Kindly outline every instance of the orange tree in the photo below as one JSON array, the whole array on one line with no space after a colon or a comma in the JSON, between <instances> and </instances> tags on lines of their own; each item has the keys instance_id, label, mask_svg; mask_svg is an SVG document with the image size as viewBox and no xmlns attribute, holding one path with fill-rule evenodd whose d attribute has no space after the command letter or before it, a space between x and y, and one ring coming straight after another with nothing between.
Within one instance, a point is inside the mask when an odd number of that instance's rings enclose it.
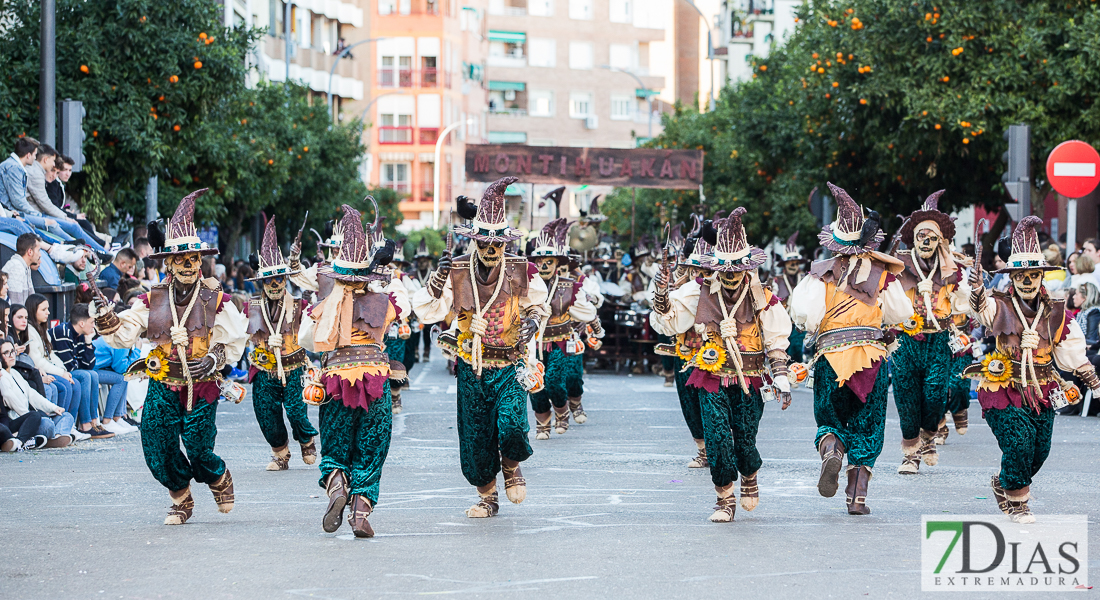
<instances>
[{"instance_id":1,"label":"orange tree","mask_svg":"<svg viewBox=\"0 0 1100 600\"><path fill-rule=\"evenodd\" d=\"M846 2L815 2L800 9L796 32L766 59L754 59L752 79L724 90L716 111L704 115L681 109L665 119L666 130L651 143L660 147L703 147L707 152L705 180L709 211L744 204L750 209L749 232L759 244L813 224L805 205L810 191L830 181L847 189L856 200L890 217L910 213L932 190L947 189L940 206L949 210L974 204L996 207L1009 200L999 179L1005 167L1000 158L1007 147L1001 133L1015 122L1032 125L1032 171L1040 194L1050 189L1042 180L1044 159L1058 142L1075 137L1100 146L1100 113L1094 101L1100 73L1094 66L1100 59L1100 10L1092 0L1028 1L1009 0L888 2L881 0L854 0ZM640 191L638 198L680 212L699 201L694 195Z\"/></svg>"}]
</instances>

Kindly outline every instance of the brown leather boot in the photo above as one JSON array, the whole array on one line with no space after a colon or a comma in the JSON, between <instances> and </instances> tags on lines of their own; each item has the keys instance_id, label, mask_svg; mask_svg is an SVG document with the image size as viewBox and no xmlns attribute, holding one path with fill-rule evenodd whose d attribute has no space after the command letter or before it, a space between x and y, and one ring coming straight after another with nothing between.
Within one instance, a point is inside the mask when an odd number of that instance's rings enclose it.
<instances>
[{"instance_id":1,"label":"brown leather boot","mask_svg":"<svg viewBox=\"0 0 1100 600\"><path fill-rule=\"evenodd\" d=\"M949 431L946 422L946 415L940 422L934 437L934 441L936 445L945 445L949 435Z\"/></svg>"},{"instance_id":2,"label":"brown leather boot","mask_svg":"<svg viewBox=\"0 0 1100 600\"><path fill-rule=\"evenodd\" d=\"M229 513L235 505L235 498L233 480L230 472L227 468L222 477L216 482L209 485L211 491L218 507L219 512L224 513Z\"/></svg>"},{"instance_id":3,"label":"brown leather boot","mask_svg":"<svg viewBox=\"0 0 1100 600\"><path fill-rule=\"evenodd\" d=\"M1008 509L1007 514L1014 523L1025 524L1035 523L1036 519L1029 507L1028 503L1030 496L1029 490L1031 486L1026 486L1018 490L1005 490Z\"/></svg>"},{"instance_id":4,"label":"brown leather boot","mask_svg":"<svg viewBox=\"0 0 1100 600\"><path fill-rule=\"evenodd\" d=\"M303 462L308 465L312 465L316 463L318 454L315 438L311 438L309 442L304 444L300 444Z\"/></svg>"},{"instance_id":5,"label":"brown leather boot","mask_svg":"<svg viewBox=\"0 0 1100 600\"><path fill-rule=\"evenodd\" d=\"M329 499L328 505L322 521L323 531L330 533L334 532L339 528L342 521L344 509L348 502L347 478L341 470L337 469L330 472L326 484L326 493Z\"/></svg>"},{"instance_id":6,"label":"brown leather boot","mask_svg":"<svg viewBox=\"0 0 1100 600\"><path fill-rule=\"evenodd\" d=\"M919 454L924 463L929 466L934 466L938 464L938 453L936 448L935 439L936 432L928 431L922 429L920 433L920 444Z\"/></svg>"},{"instance_id":7,"label":"brown leather boot","mask_svg":"<svg viewBox=\"0 0 1100 600\"><path fill-rule=\"evenodd\" d=\"M266 471L280 471L289 469L290 456L290 452L287 445L285 445L280 448L272 448L272 459L266 467Z\"/></svg>"},{"instance_id":8,"label":"brown leather boot","mask_svg":"<svg viewBox=\"0 0 1100 600\"><path fill-rule=\"evenodd\" d=\"M402 411L402 407L401 392L400 388L391 392L391 410L393 415L399 415Z\"/></svg>"},{"instance_id":9,"label":"brown leather boot","mask_svg":"<svg viewBox=\"0 0 1100 600\"><path fill-rule=\"evenodd\" d=\"M568 398L568 405L573 417L574 421L579 424L584 424L587 420L587 416L582 405L582 396Z\"/></svg>"},{"instance_id":10,"label":"brown leather boot","mask_svg":"<svg viewBox=\"0 0 1100 600\"><path fill-rule=\"evenodd\" d=\"M902 439L903 461L899 467L897 472L900 474L919 474L921 441L919 437L911 439Z\"/></svg>"},{"instance_id":11,"label":"brown leather boot","mask_svg":"<svg viewBox=\"0 0 1100 600\"><path fill-rule=\"evenodd\" d=\"M369 538L373 537L375 533L368 520L373 508L369 500L361 495L356 494L351 496L350 507L350 511L348 515L348 521L356 538Z\"/></svg>"},{"instance_id":12,"label":"brown leather boot","mask_svg":"<svg viewBox=\"0 0 1100 600\"><path fill-rule=\"evenodd\" d=\"M731 522L734 520L737 504L737 498L733 491L733 485L732 483L723 489L716 486L716 490L718 494L716 505L712 514L709 518L709 521L717 523Z\"/></svg>"},{"instance_id":13,"label":"brown leather boot","mask_svg":"<svg viewBox=\"0 0 1100 600\"><path fill-rule=\"evenodd\" d=\"M697 445L697 455L688 465L689 468L707 468L709 464L704 440L694 440Z\"/></svg>"},{"instance_id":14,"label":"brown leather boot","mask_svg":"<svg viewBox=\"0 0 1100 600\"><path fill-rule=\"evenodd\" d=\"M960 436L965 435L968 429L968 409L965 408L958 412L952 413L952 417L956 432Z\"/></svg>"},{"instance_id":15,"label":"brown leather boot","mask_svg":"<svg viewBox=\"0 0 1100 600\"><path fill-rule=\"evenodd\" d=\"M558 434L563 434L568 430L569 426L570 412L567 406L559 410L556 406L554 409L555 417L555 432Z\"/></svg>"},{"instance_id":16,"label":"brown leather boot","mask_svg":"<svg viewBox=\"0 0 1100 600\"><path fill-rule=\"evenodd\" d=\"M868 467L860 465L849 465L847 470L848 480L848 484L846 488L846 499L848 514L853 515L867 515L871 513L871 509L866 504L866 499L869 480L871 476L871 472Z\"/></svg>"},{"instance_id":17,"label":"brown leather boot","mask_svg":"<svg viewBox=\"0 0 1100 600\"><path fill-rule=\"evenodd\" d=\"M183 490L176 492L170 492L172 504L164 522L165 525L183 525L192 516L194 505L194 501L189 486Z\"/></svg>"},{"instance_id":18,"label":"brown leather boot","mask_svg":"<svg viewBox=\"0 0 1100 600\"><path fill-rule=\"evenodd\" d=\"M846 452L846 448L840 439L834 433L828 433L821 440L818 446L819 453L822 462L818 485L819 494L824 497L833 497L838 489L838 481L839 473L843 465L843 459Z\"/></svg>"},{"instance_id":19,"label":"brown leather boot","mask_svg":"<svg viewBox=\"0 0 1100 600\"><path fill-rule=\"evenodd\" d=\"M551 415L550 411L545 413L536 413L536 435L535 439L542 441L550 439L551 421Z\"/></svg>"}]
</instances>

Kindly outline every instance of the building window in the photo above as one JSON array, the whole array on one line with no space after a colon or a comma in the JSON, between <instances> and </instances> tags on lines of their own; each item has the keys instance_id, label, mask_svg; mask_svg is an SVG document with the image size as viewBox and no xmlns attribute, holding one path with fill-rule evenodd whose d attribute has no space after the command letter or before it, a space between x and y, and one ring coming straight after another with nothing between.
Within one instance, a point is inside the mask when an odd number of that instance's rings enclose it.
<instances>
[{"instance_id":1,"label":"building window","mask_svg":"<svg viewBox=\"0 0 1100 600\"><path fill-rule=\"evenodd\" d=\"M530 66L541 67L556 67L556 41L553 39L531 38L530 40L529 57L528 61Z\"/></svg>"},{"instance_id":2,"label":"building window","mask_svg":"<svg viewBox=\"0 0 1100 600\"><path fill-rule=\"evenodd\" d=\"M409 15L411 12L411 0L379 0L378 5L378 10L380 15L400 14L405 15Z\"/></svg>"},{"instance_id":3,"label":"building window","mask_svg":"<svg viewBox=\"0 0 1100 600\"><path fill-rule=\"evenodd\" d=\"M532 90L529 95L528 108L528 112L529 116L548 117L554 116L554 92L547 90Z\"/></svg>"},{"instance_id":4,"label":"building window","mask_svg":"<svg viewBox=\"0 0 1100 600\"><path fill-rule=\"evenodd\" d=\"M526 132L500 131L488 131L488 143L493 144L507 144L511 143L524 144L527 140L527 136Z\"/></svg>"},{"instance_id":5,"label":"building window","mask_svg":"<svg viewBox=\"0 0 1100 600\"><path fill-rule=\"evenodd\" d=\"M526 66L526 34L522 32L496 31L491 30L489 34L489 54L486 62L491 66L518 67Z\"/></svg>"},{"instance_id":6,"label":"building window","mask_svg":"<svg viewBox=\"0 0 1100 600\"><path fill-rule=\"evenodd\" d=\"M386 144L412 144L413 129L412 125L413 121L412 115L408 114L389 114L385 113L381 115L381 123L379 128L379 143Z\"/></svg>"},{"instance_id":7,"label":"building window","mask_svg":"<svg viewBox=\"0 0 1100 600\"><path fill-rule=\"evenodd\" d=\"M574 92L570 94L570 117L580 119L586 118L593 114L592 97L592 93L580 93Z\"/></svg>"},{"instance_id":8,"label":"building window","mask_svg":"<svg viewBox=\"0 0 1100 600\"><path fill-rule=\"evenodd\" d=\"M412 56L381 56L381 65L378 71L379 83L379 87L412 87L413 81L412 60Z\"/></svg>"},{"instance_id":9,"label":"building window","mask_svg":"<svg viewBox=\"0 0 1100 600\"><path fill-rule=\"evenodd\" d=\"M634 50L633 46L625 44L610 44L609 49L609 65L615 68L626 70L633 70L635 66L634 54Z\"/></svg>"},{"instance_id":10,"label":"building window","mask_svg":"<svg viewBox=\"0 0 1100 600\"><path fill-rule=\"evenodd\" d=\"M553 16L553 0L528 0L528 14L532 16L541 16L546 17Z\"/></svg>"},{"instance_id":11,"label":"building window","mask_svg":"<svg viewBox=\"0 0 1100 600\"><path fill-rule=\"evenodd\" d=\"M632 23L632 0L610 0L609 21L616 23Z\"/></svg>"},{"instance_id":12,"label":"building window","mask_svg":"<svg viewBox=\"0 0 1100 600\"><path fill-rule=\"evenodd\" d=\"M590 42L571 41L569 47L569 65L571 69L593 69L593 48Z\"/></svg>"},{"instance_id":13,"label":"building window","mask_svg":"<svg viewBox=\"0 0 1100 600\"><path fill-rule=\"evenodd\" d=\"M633 112L635 100L628 95L611 95L611 109L610 118L613 120L629 120L633 118Z\"/></svg>"},{"instance_id":14,"label":"building window","mask_svg":"<svg viewBox=\"0 0 1100 600\"><path fill-rule=\"evenodd\" d=\"M521 115L526 114L527 98L524 82L497 81L489 81L489 113Z\"/></svg>"},{"instance_id":15,"label":"building window","mask_svg":"<svg viewBox=\"0 0 1100 600\"><path fill-rule=\"evenodd\" d=\"M569 0L569 18L577 20L590 20L593 18L592 11L592 0Z\"/></svg>"},{"instance_id":16,"label":"building window","mask_svg":"<svg viewBox=\"0 0 1100 600\"><path fill-rule=\"evenodd\" d=\"M382 163L380 166L380 178L382 187L392 189L399 193L404 194L410 192L410 179L411 165L408 163Z\"/></svg>"}]
</instances>

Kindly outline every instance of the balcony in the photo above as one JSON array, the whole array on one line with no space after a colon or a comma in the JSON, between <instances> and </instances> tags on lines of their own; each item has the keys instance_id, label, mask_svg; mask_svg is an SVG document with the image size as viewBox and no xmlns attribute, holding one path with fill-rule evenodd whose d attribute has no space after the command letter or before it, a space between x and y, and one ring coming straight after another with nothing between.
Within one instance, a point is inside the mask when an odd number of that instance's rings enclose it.
<instances>
[{"instance_id":1,"label":"balcony","mask_svg":"<svg viewBox=\"0 0 1100 600\"><path fill-rule=\"evenodd\" d=\"M418 138L420 144L435 144L439 135L439 128L420 128Z\"/></svg>"},{"instance_id":2,"label":"balcony","mask_svg":"<svg viewBox=\"0 0 1100 600\"><path fill-rule=\"evenodd\" d=\"M389 126L378 126L379 144L411 144L413 141L413 127Z\"/></svg>"},{"instance_id":3,"label":"balcony","mask_svg":"<svg viewBox=\"0 0 1100 600\"><path fill-rule=\"evenodd\" d=\"M406 182L381 182L379 185L384 188L391 189L400 194L407 194L410 192L411 186L410 182L404 181Z\"/></svg>"},{"instance_id":4,"label":"balcony","mask_svg":"<svg viewBox=\"0 0 1100 600\"><path fill-rule=\"evenodd\" d=\"M413 87L413 77L414 71L411 69L407 69L388 67L381 67L378 72L378 83L379 87L390 88L409 88Z\"/></svg>"},{"instance_id":5,"label":"balcony","mask_svg":"<svg viewBox=\"0 0 1100 600\"><path fill-rule=\"evenodd\" d=\"M527 109L519 108L506 108L502 107L500 108L490 107L489 114L495 116L523 117L527 116L528 112Z\"/></svg>"},{"instance_id":6,"label":"balcony","mask_svg":"<svg viewBox=\"0 0 1100 600\"><path fill-rule=\"evenodd\" d=\"M434 88L438 87L438 73L436 68L425 68L420 70L419 79L420 87L425 88Z\"/></svg>"},{"instance_id":7,"label":"balcony","mask_svg":"<svg viewBox=\"0 0 1100 600\"><path fill-rule=\"evenodd\" d=\"M522 17L528 15L528 9L526 0L490 0L488 8L488 14L496 16L511 16Z\"/></svg>"}]
</instances>

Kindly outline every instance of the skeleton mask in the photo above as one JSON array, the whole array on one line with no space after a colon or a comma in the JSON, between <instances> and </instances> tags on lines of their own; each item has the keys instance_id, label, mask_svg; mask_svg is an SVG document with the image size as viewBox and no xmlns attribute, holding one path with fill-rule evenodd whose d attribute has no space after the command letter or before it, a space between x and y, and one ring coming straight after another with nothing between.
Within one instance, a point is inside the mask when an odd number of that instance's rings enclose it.
<instances>
[{"instance_id":1,"label":"skeleton mask","mask_svg":"<svg viewBox=\"0 0 1100 600\"><path fill-rule=\"evenodd\" d=\"M545 280L549 280L557 274L558 262L555 257L539 257L535 259L535 264L541 277Z\"/></svg>"},{"instance_id":2,"label":"skeleton mask","mask_svg":"<svg viewBox=\"0 0 1100 600\"><path fill-rule=\"evenodd\" d=\"M416 266L419 271L426 271L430 270L432 266L430 258L423 257L416 259Z\"/></svg>"},{"instance_id":3,"label":"skeleton mask","mask_svg":"<svg viewBox=\"0 0 1100 600\"><path fill-rule=\"evenodd\" d=\"M687 268L687 273L690 279L694 280L701 277L705 277L709 274L706 270L699 267L691 266Z\"/></svg>"},{"instance_id":4,"label":"skeleton mask","mask_svg":"<svg viewBox=\"0 0 1100 600\"><path fill-rule=\"evenodd\" d=\"M557 274L561 277L569 277L569 269L568 264L560 264L557 268Z\"/></svg>"},{"instance_id":5,"label":"skeleton mask","mask_svg":"<svg viewBox=\"0 0 1100 600\"><path fill-rule=\"evenodd\" d=\"M187 286L195 284L201 276L201 255L197 252L190 252L188 253L171 255L167 260L167 269L174 279L180 283Z\"/></svg>"},{"instance_id":6,"label":"skeleton mask","mask_svg":"<svg viewBox=\"0 0 1100 600\"><path fill-rule=\"evenodd\" d=\"M915 247L918 254L922 259L927 260L931 259L939 246L941 239L940 235L931 229L922 229L914 235Z\"/></svg>"},{"instance_id":7,"label":"skeleton mask","mask_svg":"<svg viewBox=\"0 0 1100 600\"><path fill-rule=\"evenodd\" d=\"M504 254L503 250L504 246L504 242L489 242L477 240L477 253L480 263L490 269L494 268L501 263Z\"/></svg>"},{"instance_id":8,"label":"skeleton mask","mask_svg":"<svg viewBox=\"0 0 1100 600\"><path fill-rule=\"evenodd\" d=\"M645 266L649 266L654 263L656 259L652 254L648 254L643 257L641 263Z\"/></svg>"},{"instance_id":9,"label":"skeleton mask","mask_svg":"<svg viewBox=\"0 0 1100 600\"><path fill-rule=\"evenodd\" d=\"M722 287L729 290L733 290L739 287L742 283L745 277L745 271L740 271L738 272L720 272L718 276Z\"/></svg>"},{"instance_id":10,"label":"skeleton mask","mask_svg":"<svg viewBox=\"0 0 1100 600\"><path fill-rule=\"evenodd\" d=\"M784 273L789 276L793 276L798 274L800 271L801 262L797 260L793 260L784 262Z\"/></svg>"},{"instance_id":11,"label":"skeleton mask","mask_svg":"<svg viewBox=\"0 0 1100 600\"><path fill-rule=\"evenodd\" d=\"M1036 269L1027 270L1014 272L1011 276L1012 283L1016 293L1023 299L1029 301L1034 300L1040 291L1043 279L1043 271Z\"/></svg>"},{"instance_id":12,"label":"skeleton mask","mask_svg":"<svg viewBox=\"0 0 1100 600\"><path fill-rule=\"evenodd\" d=\"M271 300L277 300L283 297L286 291L286 282L284 277L279 276L264 279L262 283L264 295Z\"/></svg>"}]
</instances>

